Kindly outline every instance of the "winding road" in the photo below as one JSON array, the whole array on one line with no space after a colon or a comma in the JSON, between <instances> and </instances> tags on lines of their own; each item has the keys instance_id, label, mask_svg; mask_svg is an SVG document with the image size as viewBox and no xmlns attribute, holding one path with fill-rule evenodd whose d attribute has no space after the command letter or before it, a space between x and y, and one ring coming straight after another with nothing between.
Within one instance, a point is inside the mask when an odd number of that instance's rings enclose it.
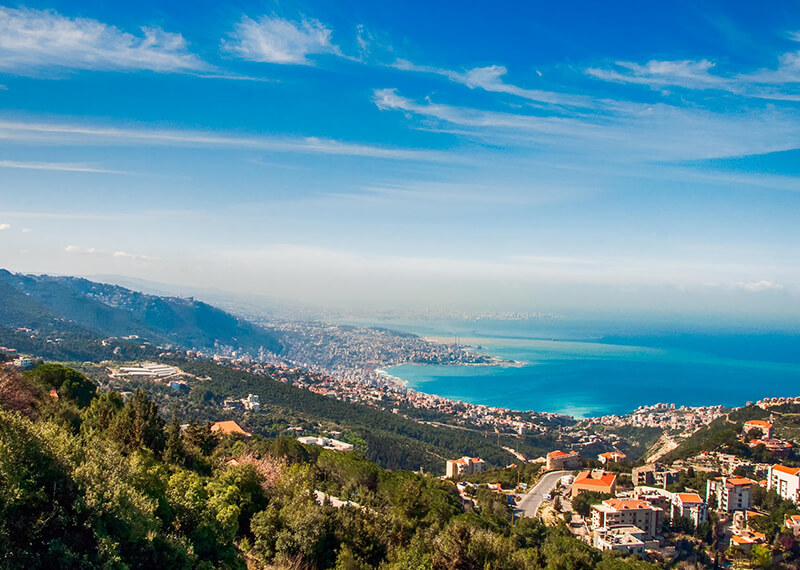
<instances>
[{"instance_id":1,"label":"winding road","mask_svg":"<svg viewBox=\"0 0 800 570\"><path fill-rule=\"evenodd\" d=\"M572 471L554 471L544 474L542 477L526 494L520 496L516 509L522 516L535 517L538 510L544 499L544 495L552 493L557 483L562 476L572 473Z\"/></svg>"}]
</instances>

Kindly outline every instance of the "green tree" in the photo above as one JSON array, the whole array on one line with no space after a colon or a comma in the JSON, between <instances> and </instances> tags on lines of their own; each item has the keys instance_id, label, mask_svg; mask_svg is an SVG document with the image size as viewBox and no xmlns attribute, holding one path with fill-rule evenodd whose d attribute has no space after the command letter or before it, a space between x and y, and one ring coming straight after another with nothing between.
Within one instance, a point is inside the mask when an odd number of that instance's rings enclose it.
<instances>
[{"instance_id":1,"label":"green tree","mask_svg":"<svg viewBox=\"0 0 800 570\"><path fill-rule=\"evenodd\" d=\"M143 390L137 389L133 396L129 398L122 409L114 417L109 428L109 436L118 443L124 451L129 452L146 447L156 453L162 453L165 438L164 429L165 421L159 416L157 404L149 399Z\"/></svg>"}]
</instances>

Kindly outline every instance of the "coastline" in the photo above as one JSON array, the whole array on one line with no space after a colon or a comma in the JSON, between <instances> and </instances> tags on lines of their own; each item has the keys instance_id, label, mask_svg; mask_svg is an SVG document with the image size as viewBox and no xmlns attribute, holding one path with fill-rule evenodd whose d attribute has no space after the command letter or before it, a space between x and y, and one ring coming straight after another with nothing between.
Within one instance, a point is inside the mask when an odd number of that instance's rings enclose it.
<instances>
[{"instance_id":1,"label":"coastline","mask_svg":"<svg viewBox=\"0 0 800 570\"><path fill-rule=\"evenodd\" d=\"M800 378L800 362L738 359L703 351L701 345L695 350L637 343L638 338L631 336L631 344L617 344L566 338L562 340L539 338L505 335L496 331L494 336L438 334L429 328L419 337L428 342L453 346L457 338L459 349L489 358L489 362L437 363L411 362L381 367L380 373L398 387L450 402L460 402L489 409L569 415L578 420L623 416L658 402L670 402L681 408L720 406L737 408L749 402L784 397L795 392L794 387ZM640 390L642 380L661 387L657 390ZM602 392L592 384L607 385ZM456 322L451 330L459 330Z\"/></svg>"}]
</instances>

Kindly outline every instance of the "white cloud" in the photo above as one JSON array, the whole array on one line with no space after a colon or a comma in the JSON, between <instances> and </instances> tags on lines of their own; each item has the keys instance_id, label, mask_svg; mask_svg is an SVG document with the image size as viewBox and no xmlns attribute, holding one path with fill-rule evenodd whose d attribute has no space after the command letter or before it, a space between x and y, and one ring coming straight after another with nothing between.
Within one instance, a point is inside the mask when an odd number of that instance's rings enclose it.
<instances>
[{"instance_id":1,"label":"white cloud","mask_svg":"<svg viewBox=\"0 0 800 570\"><path fill-rule=\"evenodd\" d=\"M137 260L150 261L156 261L161 259L161 258L153 256L138 254L129 253L124 251L117 251L113 253L113 258L120 258Z\"/></svg>"},{"instance_id":2,"label":"white cloud","mask_svg":"<svg viewBox=\"0 0 800 570\"><path fill-rule=\"evenodd\" d=\"M143 27L140 35L130 34L110 25L90 19L66 17L50 10L20 9L0 7L0 70L28 75L37 68L56 68L102 70L147 70L161 72L175 72L200 71L210 67L188 51L185 39L179 34L165 32L161 28Z\"/></svg>"},{"instance_id":3,"label":"white cloud","mask_svg":"<svg viewBox=\"0 0 800 570\"><path fill-rule=\"evenodd\" d=\"M417 65L409 61L401 59L392 64L395 68L400 70L433 74L439 75L447 78L451 81L464 85L472 89L480 89L491 92L504 93L541 103L582 107L594 107L595 103L592 98L544 90L528 89L506 83L502 78L507 75L507 68L500 65L470 68L465 71L458 71L428 66ZM537 73L540 78L541 73Z\"/></svg>"},{"instance_id":4,"label":"white cloud","mask_svg":"<svg viewBox=\"0 0 800 570\"><path fill-rule=\"evenodd\" d=\"M96 144L99 140L108 144L131 145L153 145L245 148L276 152L352 156L402 160L433 161L445 161L453 158L439 152L371 146L315 137L270 137L244 136L197 131L105 127L89 125L50 123L38 123L31 121L5 121L0 118L0 140L35 142L51 142L70 145Z\"/></svg>"},{"instance_id":5,"label":"white cloud","mask_svg":"<svg viewBox=\"0 0 800 570\"><path fill-rule=\"evenodd\" d=\"M331 41L332 31L319 21L311 19L303 19L297 23L274 16L264 16L257 20L253 20L246 16L236 24L230 40L222 42L224 50L246 60L266 63L312 65L307 56L322 54L342 55L340 49Z\"/></svg>"},{"instance_id":6,"label":"white cloud","mask_svg":"<svg viewBox=\"0 0 800 570\"><path fill-rule=\"evenodd\" d=\"M24 228L20 231L23 233L32 233L33 230L30 228Z\"/></svg>"},{"instance_id":7,"label":"white cloud","mask_svg":"<svg viewBox=\"0 0 800 570\"><path fill-rule=\"evenodd\" d=\"M6 230L11 228L11 225L7 223L0 223L0 230Z\"/></svg>"},{"instance_id":8,"label":"white cloud","mask_svg":"<svg viewBox=\"0 0 800 570\"><path fill-rule=\"evenodd\" d=\"M501 145L552 151L566 151L595 156L606 162L613 156L621 157L622 162L692 160L765 153L800 148L800 123L795 113L774 108L734 113L718 113L692 108L680 108L664 104L613 108L604 114L564 113L558 115L502 112L438 104L429 100L418 102L400 95L396 89L378 89L373 92L373 101L379 109L405 112L410 118L422 118L424 127L452 132L453 125L458 126L460 135Z\"/></svg>"},{"instance_id":9,"label":"white cloud","mask_svg":"<svg viewBox=\"0 0 800 570\"><path fill-rule=\"evenodd\" d=\"M87 248L72 245L68 245L65 249L65 252L70 254L85 255L108 257L116 259L124 259L136 261L158 261L162 258L147 255L130 253L122 251L109 252L103 249L91 247Z\"/></svg>"},{"instance_id":10,"label":"white cloud","mask_svg":"<svg viewBox=\"0 0 800 570\"><path fill-rule=\"evenodd\" d=\"M739 282L734 285L734 288L752 292L760 292L770 290L783 290L785 287L781 284L766 280L761 280L754 282Z\"/></svg>"},{"instance_id":11,"label":"white cloud","mask_svg":"<svg viewBox=\"0 0 800 570\"><path fill-rule=\"evenodd\" d=\"M652 60L643 65L631 62L619 61L615 63L618 69L590 68L586 71L589 75L603 80L624 83L631 83L647 85L653 87L677 86L695 89L720 88L726 88L730 82L723 78L709 73L715 64L708 60L701 60L697 61L687 60L674 61Z\"/></svg>"}]
</instances>

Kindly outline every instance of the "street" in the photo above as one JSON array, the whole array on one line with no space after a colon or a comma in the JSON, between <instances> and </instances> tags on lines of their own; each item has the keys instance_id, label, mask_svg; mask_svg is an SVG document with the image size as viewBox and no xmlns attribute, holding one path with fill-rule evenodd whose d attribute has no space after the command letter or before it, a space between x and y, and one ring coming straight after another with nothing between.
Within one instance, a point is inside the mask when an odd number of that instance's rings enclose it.
<instances>
[{"instance_id":1,"label":"street","mask_svg":"<svg viewBox=\"0 0 800 570\"><path fill-rule=\"evenodd\" d=\"M535 517L538 510L544 499L544 495L552 493L557 483L562 476L572 473L572 471L556 471L547 473L525 494L520 496L515 515L524 516Z\"/></svg>"}]
</instances>

